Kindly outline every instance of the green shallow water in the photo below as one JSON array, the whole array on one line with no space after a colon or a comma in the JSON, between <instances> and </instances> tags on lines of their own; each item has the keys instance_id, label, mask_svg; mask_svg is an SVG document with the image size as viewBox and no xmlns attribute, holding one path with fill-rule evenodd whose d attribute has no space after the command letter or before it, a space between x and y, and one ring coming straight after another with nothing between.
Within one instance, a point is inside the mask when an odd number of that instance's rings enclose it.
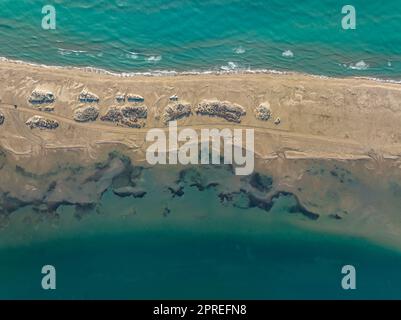
<instances>
[{"instance_id":1,"label":"green shallow water","mask_svg":"<svg viewBox=\"0 0 401 320\"><path fill-rule=\"evenodd\" d=\"M351 76L368 76L401 80L401 41L398 34L401 24L401 8L399 0L389 0L385 2L357 0L352 1L357 13L357 30L343 30L341 26L341 8L349 2L334 0L321 1L317 0L259 0L253 1L231 0L193 0L189 1L175 0L170 1L160 0L143 1L131 0L105 0L97 1L59 0L54 3L57 13L57 30L45 31L41 29L41 10L46 1L24 0L3 0L0 4L0 56L43 64L70 66L90 66L120 72L151 72L156 70L193 71L219 70L234 71L241 69L269 69L304 72L321 75ZM294 53L292 58L281 56L286 49Z\"/></svg>"},{"instance_id":2,"label":"green shallow water","mask_svg":"<svg viewBox=\"0 0 401 320\"><path fill-rule=\"evenodd\" d=\"M109 192L104 195L100 211L89 213L80 220L73 217L74 209L70 207L59 208L60 220L21 226L2 233L2 247L0 251L0 298L105 299L189 299L198 298L221 299L290 299L325 298L351 299L374 298L401 298L401 253L356 238L313 232L301 226L317 222L308 220L299 213L289 213L288 208L294 200L290 197L280 198L269 213L256 209L245 210L221 206L212 190L201 192L190 189L183 198L169 202L149 202L144 199L118 198ZM41 267L46 264L55 265L57 272L57 290L45 291L40 288ZM347 264L355 265L357 272L357 291L344 291L341 287L341 267ZM166 204L172 211L166 218L161 213ZM15 214L19 217L29 214L29 207ZM11 243L20 236L23 243Z\"/></svg>"}]
</instances>

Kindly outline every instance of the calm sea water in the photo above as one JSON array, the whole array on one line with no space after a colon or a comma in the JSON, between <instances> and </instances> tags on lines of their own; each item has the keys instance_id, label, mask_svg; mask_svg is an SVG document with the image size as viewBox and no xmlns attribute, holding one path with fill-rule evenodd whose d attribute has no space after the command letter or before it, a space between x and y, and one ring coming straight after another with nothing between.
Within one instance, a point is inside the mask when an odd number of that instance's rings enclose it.
<instances>
[{"instance_id":1,"label":"calm sea water","mask_svg":"<svg viewBox=\"0 0 401 320\"><path fill-rule=\"evenodd\" d=\"M1 0L0 5L0 56L53 65L91 66L119 72L145 72L158 70L193 71L219 70L234 71L241 69L268 69L298 71L321 75L368 76L401 80L401 40L398 34L401 24L401 8L399 0L378 1L352 0L356 10L357 30L343 30L341 26L341 8L349 2L336 0L256 0L252 1L234 0L173 0L169 1L161 0L140 1L136 0L59 0L54 2L57 13L57 29L53 31L41 30L42 8L48 1L26 0Z\"/></svg>"}]
</instances>

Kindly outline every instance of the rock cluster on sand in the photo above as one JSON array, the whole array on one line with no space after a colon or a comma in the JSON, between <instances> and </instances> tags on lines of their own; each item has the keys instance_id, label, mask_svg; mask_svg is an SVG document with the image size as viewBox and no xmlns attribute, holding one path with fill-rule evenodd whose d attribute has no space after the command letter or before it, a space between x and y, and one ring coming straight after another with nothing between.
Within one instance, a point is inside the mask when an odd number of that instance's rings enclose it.
<instances>
[{"instance_id":1,"label":"rock cluster on sand","mask_svg":"<svg viewBox=\"0 0 401 320\"><path fill-rule=\"evenodd\" d=\"M31 95L28 100L31 104L49 104L54 102L55 101L55 97L53 93L52 92L38 89L35 89L31 94Z\"/></svg>"},{"instance_id":2,"label":"rock cluster on sand","mask_svg":"<svg viewBox=\"0 0 401 320\"><path fill-rule=\"evenodd\" d=\"M143 119L147 118L147 112L148 110L146 106L144 105L135 105L133 106L126 106L120 107L121 112L124 117L131 118L136 118Z\"/></svg>"},{"instance_id":3,"label":"rock cluster on sand","mask_svg":"<svg viewBox=\"0 0 401 320\"><path fill-rule=\"evenodd\" d=\"M269 102L265 102L261 104L254 110L256 118L259 120L266 121L270 119L272 115L272 114Z\"/></svg>"},{"instance_id":4,"label":"rock cluster on sand","mask_svg":"<svg viewBox=\"0 0 401 320\"><path fill-rule=\"evenodd\" d=\"M95 106L89 106L85 107L82 107L75 110L74 115L74 120L78 122L82 122L95 121L97 118L99 114L99 108Z\"/></svg>"},{"instance_id":5,"label":"rock cluster on sand","mask_svg":"<svg viewBox=\"0 0 401 320\"><path fill-rule=\"evenodd\" d=\"M145 99L141 96L136 94L127 94L126 97L128 102L144 102Z\"/></svg>"},{"instance_id":6,"label":"rock cluster on sand","mask_svg":"<svg viewBox=\"0 0 401 320\"><path fill-rule=\"evenodd\" d=\"M196 114L214 116L224 118L225 120L238 123L241 122L241 117L247 114L243 107L239 105L228 101L210 100L204 100L197 106L196 106L195 110Z\"/></svg>"},{"instance_id":7,"label":"rock cluster on sand","mask_svg":"<svg viewBox=\"0 0 401 320\"><path fill-rule=\"evenodd\" d=\"M134 128L142 128L146 123L140 119L147 119L147 107L144 105L135 105L133 106L113 106L108 109L107 113L100 118L103 121L108 121L128 126Z\"/></svg>"},{"instance_id":8,"label":"rock cluster on sand","mask_svg":"<svg viewBox=\"0 0 401 320\"><path fill-rule=\"evenodd\" d=\"M0 112L0 125L2 125L3 124L5 119L4 115Z\"/></svg>"},{"instance_id":9,"label":"rock cluster on sand","mask_svg":"<svg viewBox=\"0 0 401 320\"><path fill-rule=\"evenodd\" d=\"M191 115L192 113L191 109L191 105L189 103L181 102L174 102L176 103L172 103L168 104L164 110L163 117L163 122L166 124L171 121L177 120Z\"/></svg>"},{"instance_id":10,"label":"rock cluster on sand","mask_svg":"<svg viewBox=\"0 0 401 320\"><path fill-rule=\"evenodd\" d=\"M86 103L89 102L89 103L94 102L99 102L99 97L95 94L85 89L80 93L79 97L79 101L82 102Z\"/></svg>"},{"instance_id":11,"label":"rock cluster on sand","mask_svg":"<svg viewBox=\"0 0 401 320\"><path fill-rule=\"evenodd\" d=\"M30 118L26 121L26 125L30 127L31 129L35 128L44 129L56 129L59 125L57 121L49 119L47 119L41 116L36 115Z\"/></svg>"}]
</instances>

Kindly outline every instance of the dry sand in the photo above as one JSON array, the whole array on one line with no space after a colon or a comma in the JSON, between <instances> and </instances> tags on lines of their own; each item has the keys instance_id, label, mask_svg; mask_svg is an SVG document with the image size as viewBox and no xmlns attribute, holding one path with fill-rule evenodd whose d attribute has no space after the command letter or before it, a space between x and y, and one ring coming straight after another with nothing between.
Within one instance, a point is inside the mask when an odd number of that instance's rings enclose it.
<instances>
[{"instance_id":1,"label":"dry sand","mask_svg":"<svg viewBox=\"0 0 401 320\"><path fill-rule=\"evenodd\" d=\"M89 154L96 156L97 145L107 143L122 143L133 149L137 155L137 159L143 159L143 154L144 136L149 128L165 127L161 116L170 96L176 94L183 100L195 105L204 99L226 100L242 105L248 112L239 125L221 119L195 115L178 121L179 127L255 128L255 151L260 158L279 156L290 159L301 158L332 158L339 159L388 158L397 159L401 153L401 85L384 83L361 79L329 79L296 74L280 75L264 74L212 75L161 77L137 77L125 78L76 70L58 69L27 65L10 62L0 62L0 109L7 119L0 130L0 145L18 156L41 153L45 148L87 148ZM100 96L100 114L104 114L109 106L116 105L115 98L118 91L142 95L149 110L145 128L140 129L126 128L98 120L90 123L78 123L73 120L73 111L83 105L78 100L79 93L85 88ZM27 100L34 89L51 90L56 96L55 109L52 113L39 112L36 107L29 104ZM24 123L30 117L37 114L59 121L60 127L54 131L29 130ZM266 122L255 119L254 108L266 101L270 103L273 116ZM282 120L278 126L273 123L278 116ZM17 110L12 105L18 105Z\"/></svg>"}]
</instances>

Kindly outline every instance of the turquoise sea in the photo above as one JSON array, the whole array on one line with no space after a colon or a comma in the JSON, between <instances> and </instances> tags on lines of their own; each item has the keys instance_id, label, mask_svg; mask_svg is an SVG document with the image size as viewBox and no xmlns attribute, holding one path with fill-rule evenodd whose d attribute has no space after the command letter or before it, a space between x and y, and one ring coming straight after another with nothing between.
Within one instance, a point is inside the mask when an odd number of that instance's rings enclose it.
<instances>
[{"instance_id":1,"label":"turquoise sea","mask_svg":"<svg viewBox=\"0 0 401 320\"><path fill-rule=\"evenodd\" d=\"M340 9L350 1L334 0L256 0L252 1L234 0L151 0L147 1L131 0L55 0L51 1L31 0L1 0L0 5L0 56L42 64L85 67L90 66L116 72L134 73L138 72L173 71L177 72L196 71L212 71L267 70L296 71L322 75L349 76L365 76L401 80L401 40L398 34L401 23L401 8L399 0L375 1L356 0L352 1L356 11L356 30L343 30L341 24L343 16ZM54 5L56 12L56 30L43 30L41 26L43 5Z\"/></svg>"},{"instance_id":2,"label":"turquoise sea","mask_svg":"<svg viewBox=\"0 0 401 320\"><path fill-rule=\"evenodd\" d=\"M46 221L29 225L23 217L33 214L28 207L14 214L16 222L0 234L0 298L79 298L187 299L194 298L251 298L255 299L300 298L332 298L349 299L372 298L401 298L401 253L360 239L314 231L300 226L291 219L303 221L301 215L290 211L284 201L268 213L259 209L241 209L222 206L211 191L191 191L172 203L148 199L120 198L108 192L103 196L100 210L78 220L70 207L59 207L60 222ZM147 1L125 0L45 0L0 0L0 57L40 64L98 68L120 73L223 72L239 72L245 70L267 70L292 71L331 76L366 76L384 79L401 80L401 6L399 0L378 1L352 0L357 12L357 30L342 30L341 25L341 8L349 1L327 0L266 0L262 1L226 0L151 0ZM57 268L57 291L45 291L40 288L41 266L51 264ZM351 264L357 268L357 291L346 291L341 288L341 266ZM41 27L42 5L53 4L57 12L57 30L44 31ZM167 204L172 211L167 218L161 213Z\"/></svg>"}]
</instances>

